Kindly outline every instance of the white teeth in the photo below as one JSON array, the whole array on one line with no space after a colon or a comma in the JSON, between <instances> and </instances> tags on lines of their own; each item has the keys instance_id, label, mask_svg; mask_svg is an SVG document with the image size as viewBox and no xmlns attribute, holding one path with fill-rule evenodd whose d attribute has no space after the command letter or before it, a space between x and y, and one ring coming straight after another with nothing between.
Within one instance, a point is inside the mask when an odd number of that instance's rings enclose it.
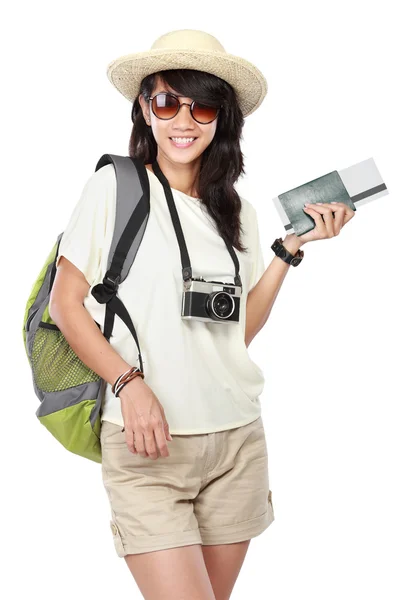
<instances>
[{"instance_id":1,"label":"white teeth","mask_svg":"<svg viewBox=\"0 0 400 600\"><path fill-rule=\"evenodd\" d=\"M195 138L178 138L172 137L174 138L171 138L174 142L183 144L184 143L188 143L194 141Z\"/></svg>"}]
</instances>

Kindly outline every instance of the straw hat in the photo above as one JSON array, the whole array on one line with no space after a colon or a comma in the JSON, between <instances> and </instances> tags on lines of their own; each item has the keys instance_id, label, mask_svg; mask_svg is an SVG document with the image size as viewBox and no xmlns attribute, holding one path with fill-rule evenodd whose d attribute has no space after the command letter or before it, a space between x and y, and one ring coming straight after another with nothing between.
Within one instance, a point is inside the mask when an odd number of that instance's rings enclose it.
<instances>
[{"instance_id":1,"label":"straw hat","mask_svg":"<svg viewBox=\"0 0 400 600\"><path fill-rule=\"evenodd\" d=\"M161 70L178 69L193 69L210 73L216 75L230 84L236 92L239 104L245 117L254 112L261 104L267 93L268 86L265 78L258 68L246 60L226 52L220 42L213 36L203 31L190 29L171 31L155 40L149 51L125 55L114 60L107 66L107 75L110 81L117 90L132 103L138 95L141 81L146 76Z\"/></svg>"}]
</instances>

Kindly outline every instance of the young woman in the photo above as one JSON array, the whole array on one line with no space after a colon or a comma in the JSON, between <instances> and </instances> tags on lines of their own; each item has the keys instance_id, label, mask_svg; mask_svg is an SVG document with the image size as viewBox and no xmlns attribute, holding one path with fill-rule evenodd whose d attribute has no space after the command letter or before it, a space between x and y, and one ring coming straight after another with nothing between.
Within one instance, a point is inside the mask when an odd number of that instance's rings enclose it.
<instances>
[{"instance_id":1,"label":"young woman","mask_svg":"<svg viewBox=\"0 0 400 600\"><path fill-rule=\"evenodd\" d=\"M262 533L275 520L268 477L268 457L259 399L264 383L263 373L250 358L246 348L265 323L290 264L276 256L265 271L255 208L235 191L234 184L244 172L240 140L245 117L255 111L267 93L267 83L258 68L241 58L229 55L212 35L194 29L170 32L157 40L149 52L121 57L109 64L108 75L114 86L133 103L129 155L142 161L149 177L151 208L145 234L128 277L121 284L118 291L134 322L141 348L146 377L137 376L117 389L113 385L137 363L137 348L127 327L116 317L110 344L94 322L103 323L105 306L97 303L89 290L103 280L114 227L116 180L113 164L104 166L90 177L62 238L50 307L50 314L80 358L107 382L102 410L102 476L112 511L111 527L117 555L124 558L146 600L184 598L188 600L228 600L252 538ZM219 295L213 310L220 311L220 318L182 318L183 279L180 250L159 171L166 177L180 220L195 279L225 284L234 293L236 266L227 246L232 245L238 262L240 281L237 320L222 318L230 306L227 297ZM335 236L354 213L343 204L309 209L317 226L304 236L287 235L282 243L292 258L307 241Z\"/></svg>"}]
</instances>

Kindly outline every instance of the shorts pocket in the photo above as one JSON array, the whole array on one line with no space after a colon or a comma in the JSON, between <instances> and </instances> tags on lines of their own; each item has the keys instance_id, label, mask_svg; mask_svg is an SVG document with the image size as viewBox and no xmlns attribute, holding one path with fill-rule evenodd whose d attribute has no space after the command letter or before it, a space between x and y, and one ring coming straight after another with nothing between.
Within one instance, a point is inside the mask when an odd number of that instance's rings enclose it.
<instances>
[{"instance_id":1,"label":"shorts pocket","mask_svg":"<svg viewBox=\"0 0 400 600\"><path fill-rule=\"evenodd\" d=\"M102 421L101 429L100 434L100 441L102 446L113 447L114 445L119 447L126 443L125 436L125 431L122 431L122 426L106 421Z\"/></svg>"}]
</instances>

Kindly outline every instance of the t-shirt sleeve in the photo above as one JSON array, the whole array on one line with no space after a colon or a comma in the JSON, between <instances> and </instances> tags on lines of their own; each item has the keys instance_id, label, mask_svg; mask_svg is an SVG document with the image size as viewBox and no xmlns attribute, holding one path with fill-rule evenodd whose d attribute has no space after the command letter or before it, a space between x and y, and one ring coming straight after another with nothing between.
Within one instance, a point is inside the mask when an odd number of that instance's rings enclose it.
<instances>
[{"instance_id":1,"label":"t-shirt sleeve","mask_svg":"<svg viewBox=\"0 0 400 600\"><path fill-rule=\"evenodd\" d=\"M250 280L249 291L257 284L265 271L264 259L261 244L258 220L255 208L251 205L251 217L250 240L250 251L253 255L252 270Z\"/></svg>"},{"instance_id":2,"label":"t-shirt sleeve","mask_svg":"<svg viewBox=\"0 0 400 600\"><path fill-rule=\"evenodd\" d=\"M88 283L92 286L101 265L102 250L104 245L108 213L110 209L110 201L113 190L113 184L112 177L116 175L112 164L105 166L93 173L86 183L61 238L56 265L58 267L60 257L64 256L74 264L84 275Z\"/></svg>"}]
</instances>

